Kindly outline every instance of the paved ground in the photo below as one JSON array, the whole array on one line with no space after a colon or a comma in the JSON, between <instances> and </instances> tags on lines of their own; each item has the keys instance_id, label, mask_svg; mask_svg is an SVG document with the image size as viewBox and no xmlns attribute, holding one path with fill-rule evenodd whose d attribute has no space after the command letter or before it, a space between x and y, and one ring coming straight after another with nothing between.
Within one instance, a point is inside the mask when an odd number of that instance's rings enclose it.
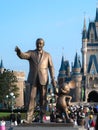
<instances>
[{"instance_id":1,"label":"paved ground","mask_svg":"<svg viewBox=\"0 0 98 130\"><path fill-rule=\"evenodd\" d=\"M72 129L73 125L74 124L70 124L66 123L68 124L62 123L35 123L31 124L25 124L18 126L9 126L11 125L8 126L7 124L6 129L9 130L60 130L61 129L62 130L66 127L70 128L71 127Z\"/></svg>"},{"instance_id":2,"label":"paved ground","mask_svg":"<svg viewBox=\"0 0 98 130\"><path fill-rule=\"evenodd\" d=\"M29 125L25 124L18 126L10 126L9 124L9 127L7 123L6 130L86 130L82 127L76 127L71 123L66 123L68 124L64 123L35 123L31 124L27 124Z\"/></svg>"},{"instance_id":3,"label":"paved ground","mask_svg":"<svg viewBox=\"0 0 98 130\"><path fill-rule=\"evenodd\" d=\"M27 127L29 126L25 127L21 127L17 126L15 127L7 128L7 130L87 130L83 128L85 127L63 127L65 126L61 127L57 126L58 127L33 127L31 126Z\"/></svg>"},{"instance_id":4,"label":"paved ground","mask_svg":"<svg viewBox=\"0 0 98 130\"><path fill-rule=\"evenodd\" d=\"M24 124L20 126L10 126L10 122L7 122L6 130L80 130L80 129L73 128L75 127L71 124L59 123L48 123L50 122L46 123L34 123L30 125L26 125ZM88 117L86 117L86 124L88 121ZM83 127L81 130L84 130ZM96 115L95 118L96 120Z\"/></svg>"}]
</instances>

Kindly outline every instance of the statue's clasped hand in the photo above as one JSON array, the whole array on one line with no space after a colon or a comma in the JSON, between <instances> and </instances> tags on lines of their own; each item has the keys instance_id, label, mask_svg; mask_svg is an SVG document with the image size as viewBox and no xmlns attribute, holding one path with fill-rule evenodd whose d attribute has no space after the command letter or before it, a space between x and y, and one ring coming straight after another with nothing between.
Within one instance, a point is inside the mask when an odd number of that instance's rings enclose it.
<instances>
[{"instance_id":1,"label":"statue's clasped hand","mask_svg":"<svg viewBox=\"0 0 98 130\"><path fill-rule=\"evenodd\" d=\"M54 92L54 94L58 94L57 87L57 82L53 79L51 82L53 86Z\"/></svg>"},{"instance_id":2,"label":"statue's clasped hand","mask_svg":"<svg viewBox=\"0 0 98 130\"><path fill-rule=\"evenodd\" d=\"M53 79L51 82L53 86L54 87L58 86L57 85L56 81Z\"/></svg>"}]
</instances>

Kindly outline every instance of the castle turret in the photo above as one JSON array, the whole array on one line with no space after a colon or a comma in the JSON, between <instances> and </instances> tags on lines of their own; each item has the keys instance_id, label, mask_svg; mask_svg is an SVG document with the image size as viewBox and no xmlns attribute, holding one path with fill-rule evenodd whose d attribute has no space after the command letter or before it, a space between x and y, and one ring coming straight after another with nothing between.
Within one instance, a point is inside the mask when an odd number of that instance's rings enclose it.
<instances>
[{"instance_id":1,"label":"castle turret","mask_svg":"<svg viewBox=\"0 0 98 130\"><path fill-rule=\"evenodd\" d=\"M87 36L86 25L86 21L84 17L84 23L82 35L82 46L81 50L82 54L82 62L83 74L86 75L86 70L87 72L86 67L86 60L87 46Z\"/></svg>"},{"instance_id":2,"label":"castle turret","mask_svg":"<svg viewBox=\"0 0 98 130\"><path fill-rule=\"evenodd\" d=\"M77 102L81 101L81 84L82 78L81 71L81 67L80 60L77 53L76 52L74 63L73 69L72 72L73 70L72 78L75 82L76 83L75 90L75 96L74 100Z\"/></svg>"},{"instance_id":3,"label":"castle turret","mask_svg":"<svg viewBox=\"0 0 98 130\"><path fill-rule=\"evenodd\" d=\"M63 83L65 80L65 75L66 71L65 70L64 57L62 55L61 65L59 71L58 79L58 83L59 85Z\"/></svg>"},{"instance_id":4,"label":"castle turret","mask_svg":"<svg viewBox=\"0 0 98 130\"><path fill-rule=\"evenodd\" d=\"M0 69L0 73L3 73L4 70L3 61L1 58Z\"/></svg>"}]
</instances>

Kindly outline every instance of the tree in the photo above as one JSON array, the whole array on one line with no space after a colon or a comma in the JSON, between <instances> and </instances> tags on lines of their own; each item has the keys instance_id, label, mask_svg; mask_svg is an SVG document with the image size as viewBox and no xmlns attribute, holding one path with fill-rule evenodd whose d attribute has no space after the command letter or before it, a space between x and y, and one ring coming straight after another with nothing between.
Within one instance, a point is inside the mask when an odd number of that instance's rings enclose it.
<instances>
[{"instance_id":1,"label":"tree","mask_svg":"<svg viewBox=\"0 0 98 130\"><path fill-rule=\"evenodd\" d=\"M9 95L12 91L14 93L15 97L18 97L19 96L18 92L19 88L17 86L17 82L18 82L17 78L14 74L13 71L8 70L4 70L4 72L2 73L0 73L0 103L3 103L6 96L7 95Z\"/></svg>"}]
</instances>

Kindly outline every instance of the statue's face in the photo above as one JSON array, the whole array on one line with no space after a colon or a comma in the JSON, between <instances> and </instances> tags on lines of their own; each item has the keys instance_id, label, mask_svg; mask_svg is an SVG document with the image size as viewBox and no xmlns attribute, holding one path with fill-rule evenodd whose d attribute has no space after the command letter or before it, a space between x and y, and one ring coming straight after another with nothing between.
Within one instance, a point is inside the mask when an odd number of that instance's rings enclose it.
<instances>
[{"instance_id":1,"label":"statue's face","mask_svg":"<svg viewBox=\"0 0 98 130\"><path fill-rule=\"evenodd\" d=\"M41 51L42 50L44 45L44 41L42 40L38 40L36 44L36 47L38 51Z\"/></svg>"},{"instance_id":2,"label":"statue's face","mask_svg":"<svg viewBox=\"0 0 98 130\"><path fill-rule=\"evenodd\" d=\"M70 91L70 89L69 85L65 83L65 87L64 85L63 89L68 92Z\"/></svg>"},{"instance_id":3,"label":"statue's face","mask_svg":"<svg viewBox=\"0 0 98 130\"><path fill-rule=\"evenodd\" d=\"M64 94L68 94L70 92L70 88L68 83L64 83L62 87L62 90L61 90Z\"/></svg>"}]
</instances>

